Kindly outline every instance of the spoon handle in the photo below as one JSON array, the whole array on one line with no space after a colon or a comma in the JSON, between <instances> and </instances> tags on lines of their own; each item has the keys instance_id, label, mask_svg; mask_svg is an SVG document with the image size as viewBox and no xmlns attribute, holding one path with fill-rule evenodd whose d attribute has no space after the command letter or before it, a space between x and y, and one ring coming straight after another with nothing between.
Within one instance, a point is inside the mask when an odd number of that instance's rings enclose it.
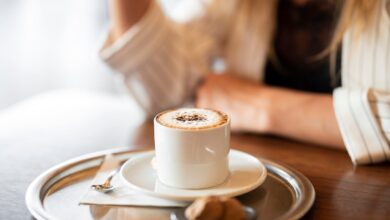
<instances>
[{"instance_id":1,"label":"spoon handle","mask_svg":"<svg viewBox=\"0 0 390 220\"><path fill-rule=\"evenodd\" d=\"M119 172L120 168L120 167L116 169L111 172L107 178L104 183L104 185L110 185L111 182L114 176Z\"/></svg>"}]
</instances>

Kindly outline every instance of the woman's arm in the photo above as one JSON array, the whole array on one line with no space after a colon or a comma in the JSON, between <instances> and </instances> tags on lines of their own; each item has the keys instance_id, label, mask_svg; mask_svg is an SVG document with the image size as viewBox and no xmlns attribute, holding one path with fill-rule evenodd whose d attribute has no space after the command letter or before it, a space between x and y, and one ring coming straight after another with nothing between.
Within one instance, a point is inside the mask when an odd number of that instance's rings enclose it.
<instances>
[{"instance_id":1,"label":"woman's arm","mask_svg":"<svg viewBox=\"0 0 390 220\"><path fill-rule=\"evenodd\" d=\"M325 94L320 94L296 91L278 88L272 88L268 87L268 98L272 100L268 112L272 122L268 132L304 141L306 141L323 145L338 149L345 149L342 137L336 119L333 106L333 99L331 95Z\"/></svg>"},{"instance_id":2,"label":"woman's arm","mask_svg":"<svg viewBox=\"0 0 390 220\"><path fill-rule=\"evenodd\" d=\"M165 15L158 1L148 1L150 5L144 6L143 10L134 10L142 7L136 5L144 1L124 0L112 0L111 10L112 28L106 41L100 52L100 56L106 64L118 73L130 95L146 113L150 117L163 110L180 106L194 94L196 85L205 73L209 72L209 64L213 54L218 50L219 44L216 38L205 32L199 31L196 27L203 30L201 21L194 21L190 23L177 23ZM132 11L143 11L147 8L145 13L132 13ZM113 39L114 34L118 39Z\"/></svg>"},{"instance_id":3,"label":"woman's arm","mask_svg":"<svg viewBox=\"0 0 390 220\"><path fill-rule=\"evenodd\" d=\"M110 0L110 10L111 30L111 34L112 40L116 40L132 26L140 20L145 14L150 4L150 0Z\"/></svg>"},{"instance_id":4,"label":"woman's arm","mask_svg":"<svg viewBox=\"0 0 390 220\"><path fill-rule=\"evenodd\" d=\"M270 133L280 135L298 140L311 142L339 149L344 149L343 143L334 113L331 95L324 95L297 91L262 85L226 75L210 75L202 86L198 89L197 98L197 106L214 108L223 110L230 114L232 119L232 130L253 132L258 133Z\"/></svg>"}]
</instances>

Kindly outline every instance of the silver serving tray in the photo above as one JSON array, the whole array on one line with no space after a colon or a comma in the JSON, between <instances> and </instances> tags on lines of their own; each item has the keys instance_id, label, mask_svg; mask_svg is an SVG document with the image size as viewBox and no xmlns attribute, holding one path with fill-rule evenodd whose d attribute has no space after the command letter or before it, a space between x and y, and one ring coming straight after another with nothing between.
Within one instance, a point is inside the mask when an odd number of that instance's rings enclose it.
<instances>
[{"instance_id":1,"label":"silver serving tray","mask_svg":"<svg viewBox=\"0 0 390 220\"><path fill-rule=\"evenodd\" d=\"M38 219L70 219L74 220L79 219L169 219L170 213L176 209L162 208L136 207L110 206L102 206L92 205L88 206L78 205L79 199L87 190L92 179L96 173L106 154L111 153L123 161L128 159L133 155L145 150L134 151L127 148L122 148L98 152L86 155L67 161L48 170L36 178L30 185L26 193L26 203L29 210L34 217ZM244 204L255 208L259 219L300 219L311 207L315 198L315 191L313 186L309 180L303 175L297 171L278 164L274 162L260 158L268 170L268 175L266 181L258 188L237 198Z\"/></svg>"}]
</instances>

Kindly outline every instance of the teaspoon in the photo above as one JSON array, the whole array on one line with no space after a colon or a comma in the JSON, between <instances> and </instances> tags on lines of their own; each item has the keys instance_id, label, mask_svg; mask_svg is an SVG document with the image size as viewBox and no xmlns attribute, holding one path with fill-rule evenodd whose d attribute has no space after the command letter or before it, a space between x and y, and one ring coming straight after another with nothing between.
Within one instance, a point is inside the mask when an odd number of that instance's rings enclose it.
<instances>
[{"instance_id":1,"label":"teaspoon","mask_svg":"<svg viewBox=\"0 0 390 220\"><path fill-rule=\"evenodd\" d=\"M103 184L97 184L91 185L91 188L95 190L103 193L107 193L111 191L115 188L112 184L111 186L111 182L113 178L118 172L120 169L118 168L110 173L106 180L105 180Z\"/></svg>"}]
</instances>

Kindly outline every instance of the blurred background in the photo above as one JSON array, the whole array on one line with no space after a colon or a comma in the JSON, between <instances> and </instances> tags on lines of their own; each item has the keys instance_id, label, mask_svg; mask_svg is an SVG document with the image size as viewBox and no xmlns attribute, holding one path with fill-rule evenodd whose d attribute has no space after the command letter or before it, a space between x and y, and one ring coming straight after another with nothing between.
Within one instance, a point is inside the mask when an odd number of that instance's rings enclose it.
<instances>
[{"instance_id":1,"label":"blurred background","mask_svg":"<svg viewBox=\"0 0 390 220\"><path fill-rule=\"evenodd\" d=\"M36 94L59 89L79 88L110 93L115 93L114 76L108 68L99 60L98 51L105 38L109 23L108 0L0 0L0 110ZM177 20L185 20L191 16L189 9L197 13L196 0L164 0L160 2L168 14ZM184 6L187 10L182 10Z\"/></svg>"},{"instance_id":2,"label":"blurred background","mask_svg":"<svg viewBox=\"0 0 390 220\"><path fill-rule=\"evenodd\" d=\"M110 92L113 92L113 78L109 70L100 62L97 52L104 39L108 23L108 0L102 0L0 0L0 105L0 110L4 108L36 94L55 89L74 88L79 88Z\"/></svg>"}]
</instances>

